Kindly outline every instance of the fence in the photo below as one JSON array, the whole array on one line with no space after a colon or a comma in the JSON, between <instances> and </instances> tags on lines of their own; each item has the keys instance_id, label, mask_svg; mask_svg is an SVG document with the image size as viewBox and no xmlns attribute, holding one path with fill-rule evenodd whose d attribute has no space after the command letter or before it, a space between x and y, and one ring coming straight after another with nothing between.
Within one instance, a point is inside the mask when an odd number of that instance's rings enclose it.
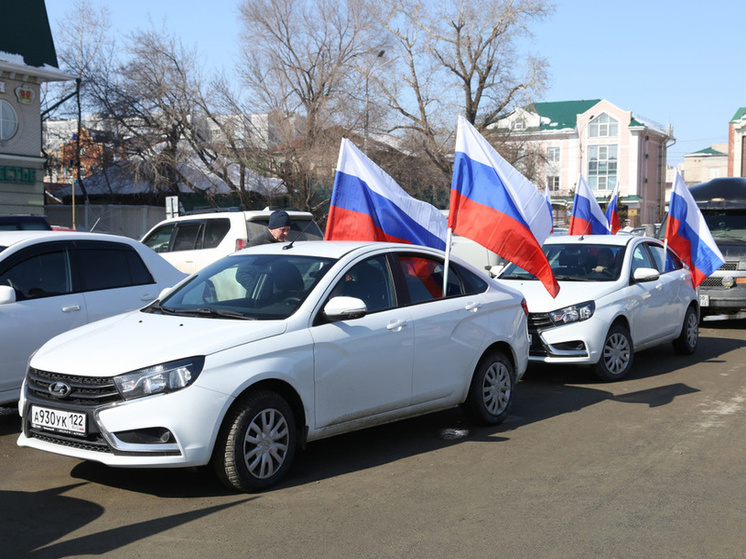
<instances>
[{"instance_id":1,"label":"fence","mask_svg":"<svg viewBox=\"0 0 746 559\"><path fill-rule=\"evenodd\" d=\"M80 231L90 231L115 234L137 239L141 238L152 226L166 218L165 207L157 206L99 204L76 204L75 209L75 219L76 229ZM72 228L72 205L47 205L44 211L50 224L65 227Z\"/></svg>"}]
</instances>

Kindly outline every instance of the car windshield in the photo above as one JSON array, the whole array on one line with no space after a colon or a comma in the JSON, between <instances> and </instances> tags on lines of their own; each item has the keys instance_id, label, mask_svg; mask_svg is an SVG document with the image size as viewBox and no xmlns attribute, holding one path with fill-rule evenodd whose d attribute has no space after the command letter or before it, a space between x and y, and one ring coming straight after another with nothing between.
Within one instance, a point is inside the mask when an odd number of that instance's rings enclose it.
<instances>
[{"instance_id":1,"label":"car windshield","mask_svg":"<svg viewBox=\"0 0 746 559\"><path fill-rule=\"evenodd\" d=\"M334 259L309 256L285 255L237 254L221 260L205 268L172 293L144 309L144 312L215 318L273 320L286 318L295 312L318 282L332 266Z\"/></svg>"},{"instance_id":2,"label":"car windshield","mask_svg":"<svg viewBox=\"0 0 746 559\"><path fill-rule=\"evenodd\" d=\"M544 246L544 251L557 281L576 281L581 282L614 281L619 278L626 247L601 244L590 244L569 243L565 244L553 244ZM535 276L511 262L502 272L499 279L516 280L536 280Z\"/></svg>"},{"instance_id":3,"label":"car windshield","mask_svg":"<svg viewBox=\"0 0 746 559\"><path fill-rule=\"evenodd\" d=\"M708 209L703 209L702 214L714 238L728 238L746 241L746 210L742 209L712 210Z\"/></svg>"}]
</instances>

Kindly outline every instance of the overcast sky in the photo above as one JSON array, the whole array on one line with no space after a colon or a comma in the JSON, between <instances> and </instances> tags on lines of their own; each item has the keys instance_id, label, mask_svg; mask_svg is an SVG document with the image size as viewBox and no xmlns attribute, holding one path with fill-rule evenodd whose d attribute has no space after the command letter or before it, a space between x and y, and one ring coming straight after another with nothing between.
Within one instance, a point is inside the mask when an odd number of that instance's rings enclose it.
<instances>
[{"instance_id":1,"label":"overcast sky","mask_svg":"<svg viewBox=\"0 0 746 559\"><path fill-rule=\"evenodd\" d=\"M740 106L746 106L746 73L741 65L744 48L743 24L746 19L746 0L711 0L705 3L686 0L633 0L591 3L584 0L557 0L557 11L546 21L533 27L532 53L547 58L550 64L551 83L542 101L557 101L604 98L619 107L666 126L672 125L676 142L669 150L669 164L681 164L684 155L727 141L728 123ZM238 0L93 0L94 4L107 4L112 17L113 29L119 39L136 28L165 27L180 36L185 46L196 47L203 57L205 71L229 69L237 58L239 29ZM74 0L45 0L54 38L61 32L60 23L75 4Z\"/></svg>"}]
</instances>

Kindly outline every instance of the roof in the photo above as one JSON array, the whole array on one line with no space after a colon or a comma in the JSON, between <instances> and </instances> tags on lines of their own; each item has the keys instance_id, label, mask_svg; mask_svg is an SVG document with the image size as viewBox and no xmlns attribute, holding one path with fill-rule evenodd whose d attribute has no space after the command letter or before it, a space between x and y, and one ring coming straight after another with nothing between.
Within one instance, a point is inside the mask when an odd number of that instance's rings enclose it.
<instances>
[{"instance_id":1,"label":"roof","mask_svg":"<svg viewBox=\"0 0 746 559\"><path fill-rule=\"evenodd\" d=\"M684 157L695 156L720 156L727 157L727 154L715 149L711 148L706 148L693 153L685 154Z\"/></svg>"},{"instance_id":2,"label":"roof","mask_svg":"<svg viewBox=\"0 0 746 559\"><path fill-rule=\"evenodd\" d=\"M544 102L534 103L525 108L527 111L536 113L541 116L549 119L549 123L542 123L539 128L541 130L549 130L569 128L575 128L577 124L577 115L584 113L592 107L599 103L602 99L595 99L593 100L583 100L552 102Z\"/></svg>"},{"instance_id":3,"label":"roof","mask_svg":"<svg viewBox=\"0 0 746 559\"><path fill-rule=\"evenodd\" d=\"M44 0L26 0L14 2L4 2L2 9L3 26L0 35L0 60L11 60L15 58L6 55L19 55L25 64L32 67L40 67L49 66L58 69L58 61L50 28Z\"/></svg>"},{"instance_id":4,"label":"roof","mask_svg":"<svg viewBox=\"0 0 746 559\"><path fill-rule=\"evenodd\" d=\"M737 110L735 114L731 120L731 122L734 122L739 120L743 118L746 114L746 107L742 107Z\"/></svg>"}]
</instances>

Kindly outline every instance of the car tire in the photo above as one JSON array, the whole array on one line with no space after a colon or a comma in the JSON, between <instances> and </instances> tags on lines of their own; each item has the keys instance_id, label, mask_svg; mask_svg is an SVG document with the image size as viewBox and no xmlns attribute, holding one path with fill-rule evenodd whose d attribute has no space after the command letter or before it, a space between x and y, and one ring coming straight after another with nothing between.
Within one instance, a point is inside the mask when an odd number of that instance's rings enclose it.
<instances>
[{"instance_id":1,"label":"car tire","mask_svg":"<svg viewBox=\"0 0 746 559\"><path fill-rule=\"evenodd\" d=\"M601 380L608 381L615 381L623 379L630 371L632 367L634 354L633 347L629 331L623 324L613 324L609 330L605 339L600 359L596 366L596 374Z\"/></svg>"},{"instance_id":2,"label":"car tire","mask_svg":"<svg viewBox=\"0 0 746 559\"><path fill-rule=\"evenodd\" d=\"M693 307L689 307L686 312L684 319L680 336L672 342L674 350L678 353L684 355L688 355L694 353L697 347L699 336L698 337L699 322L696 311Z\"/></svg>"},{"instance_id":3,"label":"car tire","mask_svg":"<svg viewBox=\"0 0 746 559\"><path fill-rule=\"evenodd\" d=\"M253 492L262 490L276 484L287 474L294 456L297 439L297 431L292 409L282 397L272 391L255 391L247 395L233 407L226 417L217 439L213 459L213 467L220 481L229 488L243 492Z\"/></svg>"},{"instance_id":4,"label":"car tire","mask_svg":"<svg viewBox=\"0 0 746 559\"><path fill-rule=\"evenodd\" d=\"M491 352L484 356L478 364L473 377L467 398L463 405L464 412L473 423L481 425L498 425L506 419L511 405L515 384L515 375L512 363L506 355L500 352Z\"/></svg>"}]
</instances>

